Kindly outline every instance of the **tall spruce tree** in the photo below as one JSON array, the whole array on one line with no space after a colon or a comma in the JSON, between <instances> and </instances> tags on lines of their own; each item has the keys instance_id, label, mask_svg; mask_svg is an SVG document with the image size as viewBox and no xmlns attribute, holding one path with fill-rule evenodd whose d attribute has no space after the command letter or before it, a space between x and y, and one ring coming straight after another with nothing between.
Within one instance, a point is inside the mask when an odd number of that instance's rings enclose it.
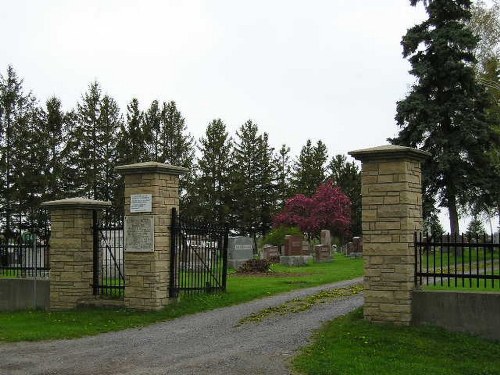
<instances>
[{"instance_id":1,"label":"tall spruce tree","mask_svg":"<svg viewBox=\"0 0 500 375\"><path fill-rule=\"evenodd\" d=\"M290 148L283 144L280 149L277 156L275 158L275 170L277 171L276 188L277 200L276 204L278 209L283 209L286 199L292 196L290 184L291 175Z\"/></svg>"},{"instance_id":2,"label":"tall spruce tree","mask_svg":"<svg viewBox=\"0 0 500 375\"><path fill-rule=\"evenodd\" d=\"M312 196L316 191L317 187L325 181L326 177L326 165L328 158L328 152L325 144L320 139L314 146L309 138L304 146L303 146L297 161L295 162L292 179L293 189L295 194L303 194L307 196Z\"/></svg>"},{"instance_id":3,"label":"tall spruce tree","mask_svg":"<svg viewBox=\"0 0 500 375\"><path fill-rule=\"evenodd\" d=\"M263 236L265 236L272 226L272 218L277 209L277 173L276 166L274 162L276 157L274 153L274 149L269 145L268 133L263 133L260 137L259 151L258 178L259 182L257 187L258 199L256 203L257 208L260 212L260 224L259 233Z\"/></svg>"},{"instance_id":4,"label":"tall spruce tree","mask_svg":"<svg viewBox=\"0 0 500 375\"><path fill-rule=\"evenodd\" d=\"M161 127L161 112L159 104L157 100L154 100L146 111L143 116L143 123L145 142L147 146L148 159L151 161L160 161L161 145L160 141Z\"/></svg>"},{"instance_id":5,"label":"tall spruce tree","mask_svg":"<svg viewBox=\"0 0 500 375\"><path fill-rule=\"evenodd\" d=\"M390 141L396 144L415 147L431 152L432 157L423 164L423 172L426 200L432 200L437 195L440 206L448 208L452 235L459 233L458 207L470 201L470 188L476 183L478 175L489 172L481 168L485 166L485 152L491 146L491 128L485 118L485 107L487 103L484 88L476 83L473 69L474 55L477 39L465 25L470 18L471 1L467 0L432 0L424 3L429 19L409 29L402 40L403 56L409 59L412 66L410 73L416 77L416 82L405 99L397 103L396 120L401 129L397 137ZM411 5L415 6L420 0L410 0Z\"/></svg>"},{"instance_id":6,"label":"tall spruce tree","mask_svg":"<svg viewBox=\"0 0 500 375\"><path fill-rule=\"evenodd\" d=\"M51 97L46 101L45 108L42 114L43 118L42 122L44 138L43 144L47 150L47 162L43 168L46 179L46 183L45 200L50 200L61 199L65 197L64 193L68 184L68 178L71 178L70 174L66 168L63 155L63 151L65 147L67 135L71 130L75 119L74 113L70 112L67 113L63 111L61 101L55 97Z\"/></svg>"},{"instance_id":7,"label":"tall spruce tree","mask_svg":"<svg viewBox=\"0 0 500 375\"><path fill-rule=\"evenodd\" d=\"M13 67L8 65L6 76L0 75L0 183L0 205L4 227L4 236L8 238L13 235L12 228L14 213L19 210L19 201L22 199L19 191L19 173L22 173L22 167L21 162L28 162L28 160L23 160L18 156L18 152L23 145L23 137L22 133L26 134L28 127L33 120L35 105L35 100L31 93L25 93L23 89L23 82L17 75Z\"/></svg>"},{"instance_id":8,"label":"tall spruce tree","mask_svg":"<svg viewBox=\"0 0 500 375\"><path fill-rule=\"evenodd\" d=\"M108 200L113 200L116 187L116 175L113 171L117 159L116 150L118 132L122 121L118 106L112 97L102 95L102 91L98 82L94 82L89 85L88 91L82 96L82 100L77 106L77 124L71 132L65 153L73 169L74 175L78 177L75 182L74 191L76 195L83 195L93 199Z\"/></svg>"},{"instance_id":9,"label":"tall spruce tree","mask_svg":"<svg viewBox=\"0 0 500 375\"><path fill-rule=\"evenodd\" d=\"M269 175L271 167L269 165L273 157L269 156L271 152L266 135L259 134L258 126L249 119L237 132L232 155L231 174L231 226L241 234L247 234L255 237L259 233L263 233L269 225L267 221L269 196L272 192Z\"/></svg>"},{"instance_id":10,"label":"tall spruce tree","mask_svg":"<svg viewBox=\"0 0 500 375\"><path fill-rule=\"evenodd\" d=\"M340 187L343 193L347 195L351 201L351 231L354 236L361 236L362 232L361 223L361 176L358 166L353 162L348 162L346 156L338 154L333 157L328 166L330 173L330 178L336 186Z\"/></svg>"},{"instance_id":11,"label":"tall spruce tree","mask_svg":"<svg viewBox=\"0 0 500 375\"><path fill-rule=\"evenodd\" d=\"M118 152L118 159L120 164L129 164L149 161L146 139L147 135L144 129L144 116L139 107L139 100L134 97L127 106L126 121L122 122L117 146Z\"/></svg>"},{"instance_id":12,"label":"tall spruce tree","mask_svg":"<svg viewBox=\"0 0 500 375\"><path fill-rule=\"evenodd\" d=\"M230 210L230 174L228 166L231 164L232 141L228 135L225 124L219 119L215 119L209 123L205 132L205 136L200 139L198 148L201 153L197 163L197 175L194 181L194 194L191 195L196 198L193 203L196 207L191 210L194 215L206 221L222 224L227 221Z\"/></svg>"}]
</instances>

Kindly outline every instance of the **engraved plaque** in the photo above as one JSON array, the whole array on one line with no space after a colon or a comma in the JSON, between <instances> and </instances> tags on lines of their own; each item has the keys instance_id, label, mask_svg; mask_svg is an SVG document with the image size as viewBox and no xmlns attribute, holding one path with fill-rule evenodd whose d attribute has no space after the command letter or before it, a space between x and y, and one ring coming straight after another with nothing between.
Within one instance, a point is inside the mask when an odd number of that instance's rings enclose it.
<instances>
[{"instance_id":1,"label":"engraved plaque","mask_svg":"<svg viewBox=\"0 0 500 375\"><path fill-rule=\"evenodd\" d=\"M125 251L132 252L154 252L154 217L150 215L143 215L139 216L125 216L125 226L124 230L125 238Z\"/></svg>"},{"instance_id":2,"label":"engraved plaque","mask_svg":"<svg viewBox=\"0 0 500 375\"><path fill-rule=\"evenodd\" d=\"M130 199L131 199L130 206L130 212L133 213L148 213L152 212L152 195L150 194L131 194Z\"/></svg>"}]
</instances>

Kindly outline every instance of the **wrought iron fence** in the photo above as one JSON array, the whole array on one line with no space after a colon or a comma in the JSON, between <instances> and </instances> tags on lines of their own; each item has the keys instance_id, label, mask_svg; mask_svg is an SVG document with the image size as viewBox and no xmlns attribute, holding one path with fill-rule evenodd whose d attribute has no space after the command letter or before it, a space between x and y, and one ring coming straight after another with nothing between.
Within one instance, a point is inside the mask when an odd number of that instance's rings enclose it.
<instances>
[{"instance_id":1,"label":"wrought iron fence","mask_svg":"<svg viewBox=\"0 0 500 375\"><path fill-rule=\"evenodd\" d=\"M226 290L227 268L227 258L228 228L189 219L178 215L176 209L172 208L170 288L169 293L170 297L176 297L181 293L192 293L203 292L207 293Z\"/></svg>"},{"instance_id":2,"label":"wrought iron fence","mask_svg":"<svg viewBox=\"0 0 500 375\"><path fill-rule=\"evenodd\" d=\"M93 261L93 294L109 298L123 298L125 289L124 264L124 233L123 214L119 215L111 211L94 211L93 216L94 227L93 230L93 246L94 250Z\"/></svg>"},{"instance_id":3,"label":"wrought iron fence","mask_svg":"<svg viewBox=\"0 0 500 375\"><path fill-rule=\"evenodd\" d=\"M435 285L471 288L500 288L500 245L493 236L486 235L473 237L464 235L456 236L445 235L438 238L424 236L420 233L415 233L414 241L415 251L415 285Z\"/></svg>"},{"instance_id":4,"label":"wrought iron fence","mask_svg":"<svg viewBox=\"0 0 500 375\"><path fill-rule=\"evenodd\" d=\"M0 277L31 278L48 278L50 269L49 254L50 224L47 210L37 210L29 215L11 215L16 220L8 220L9 224L8 227L2 220L0 232Z\"/></svg>"}]
</instances>

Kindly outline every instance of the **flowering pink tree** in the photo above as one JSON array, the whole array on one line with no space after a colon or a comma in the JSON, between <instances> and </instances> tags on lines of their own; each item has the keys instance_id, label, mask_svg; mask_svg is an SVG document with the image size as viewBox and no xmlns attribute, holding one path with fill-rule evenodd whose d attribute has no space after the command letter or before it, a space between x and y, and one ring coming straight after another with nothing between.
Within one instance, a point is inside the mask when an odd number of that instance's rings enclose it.
<instances>
[{"instance_id":1,"label":"flowering pink tree","mask_svg":"<svg viewBox=\"0 0 500 375\"><path fill-rule=\"evenodd\" d=\"M333 235L339 236L342 238L348 235L350 231L351 219L350 215L351 209L350 210L351 203L349 198L342 192L340 188L333 185L332 181L328 181L318 187L315 194L310 198L300 194L288 199L283 210L275 216L273 220L274 226L284 225L291 226L297 226L308 235L308 238L318 237L322 229L330 229Z\"/></svg>"}]
</instances>

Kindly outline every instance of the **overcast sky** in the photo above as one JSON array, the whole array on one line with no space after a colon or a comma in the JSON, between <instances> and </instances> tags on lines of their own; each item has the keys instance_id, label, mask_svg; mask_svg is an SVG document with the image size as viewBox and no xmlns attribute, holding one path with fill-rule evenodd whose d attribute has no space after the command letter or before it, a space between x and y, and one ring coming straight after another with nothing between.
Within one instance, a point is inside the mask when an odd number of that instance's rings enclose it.
<instances>
[{"instance_id":1,"label":"overcast sky","mask_svg":"<svg viewBox=\"0 0 500 375\"><path fill-rule=\"evenodd\" d=\"M189 130L198 140L212 119L221 117L232 134L248 119L254 120L262 131L268 132L272 144L277 147L286 142L297 155L307 138L324 140L332 154L386 143L386 138L395 135L397 130L394 119L396 101L404 97L412 80L408 73L409 64L402 58L400 40L405 31L423 18L423 7L413 8L404 0L253 1L191 0L162 1L95 0L73 1L2 0L0 69L4 75L8 64L12 64L28 88L43 102L53 94L61 99L65 108L73 108L92 80L100 82L105 92L115 98L124 112L131 97L137 97L144 109L155 99L163 101L175 100L186 121Z\"/></svg>"},{"instance_id":2,"label":"overcast sky","mask_svg":"<svg viewBox=\"0 0 500 375\"><path fill-rule=\"evenodd\" d=\"M425 18L424 6L412 7L405 0L333 0L287 1L183 0L0 0L0 68L3 75L10 63L24 80L25 89L31 90L42 103L53 94L61 99L65 109L73 108L92 81L97 79L105 92L116 99L124 113L128 102L136 96L144 110L154 99L176 102L192 135L199 139L212 119L221 118L232 135L246 120L251 119L270 136L271 144L277 148L285 142L296 156L307 139L322 140L327 144L330 155L385 144L387 138L397 134L394 118L396 101L404 98L413 79L408 73L409 63L402 58L401 38L407 29Z\"/></svg>"}]
</instances>

